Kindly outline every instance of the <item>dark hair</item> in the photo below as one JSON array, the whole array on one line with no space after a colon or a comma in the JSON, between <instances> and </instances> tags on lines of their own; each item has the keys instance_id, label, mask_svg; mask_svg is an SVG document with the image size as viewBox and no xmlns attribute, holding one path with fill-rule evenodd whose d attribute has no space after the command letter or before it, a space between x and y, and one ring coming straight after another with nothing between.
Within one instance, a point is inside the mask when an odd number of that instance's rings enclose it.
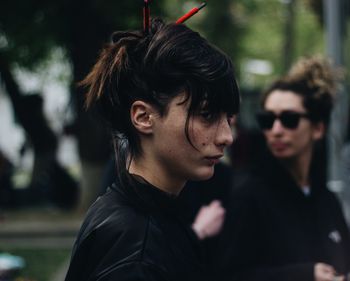
<instances>
[{"instance_id":1,"label":"dark hair","mask_svg":"<svg viewBox=\"0 0 350 281\"><path fill-rule=\"evenodd\" d=\"M275 90L291 91L302 97L304 106L310 116L311 121L315 123L322 122L327 126L329 124L330 116L336 91L336 85L337 79L341 77L341 72L332 67L328 61L320 57L316 56L317 57L305 58L300 59L291 69L287 75L277 80L264 91L261 101L261 106L264 107L267 97Z\"/></svg>"},{"instance_id":2,"label":"dark hair","mask_svg":"<svg viewBox=\"0 0 350 281\"><path fill-rule=\"evenodd\" d=\"M139 137L130 119L130 108L134 101L141 100L149 103L155 106L161 115L166 114L168 105L171 100L182 92L187 94L186 98L190 103L185 129L187 138L190 142L188 131L188 120L194 114L205 104L206 109L211 113L226 112L233 115L239 111L239 92L234 76L232 63L228 56L210 44L197 33L182 24L165 24L159 19L152 19L150 34L145 35L142 31L117 32L112 35L112 42L104 47L96 64L81 84L89 88L86 98L86 106L90 107L94 104L100 108L102 115L108 122L112 130L118 163L125 166L117 168L124 172L127 156L131 158L142 153Z\"/></svg>"}]
</instances>

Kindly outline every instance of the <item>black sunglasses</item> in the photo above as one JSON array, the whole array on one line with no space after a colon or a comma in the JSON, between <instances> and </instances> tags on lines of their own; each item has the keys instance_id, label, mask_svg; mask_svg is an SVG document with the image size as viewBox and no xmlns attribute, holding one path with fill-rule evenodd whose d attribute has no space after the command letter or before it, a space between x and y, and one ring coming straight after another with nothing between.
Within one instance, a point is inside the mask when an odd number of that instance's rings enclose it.
<instances>
[{"instance_id":1,"label":"black sunglasses","mask_svg":"<svg viewBox=\"0 0 350 281\"><path fill-rule=\"evenodd\" d=\"M276 119L279 119L283 127L290 129L294 129L298 127L300 119L301 118L310 118L309 114L305 113L301 113L293 111L284 111L279 114L278 115L270 111L265 111L261 112L256 115L257 121L259 125L262 130L270 130L273 126L274 123Z\"/></svg>"}]
</instances>

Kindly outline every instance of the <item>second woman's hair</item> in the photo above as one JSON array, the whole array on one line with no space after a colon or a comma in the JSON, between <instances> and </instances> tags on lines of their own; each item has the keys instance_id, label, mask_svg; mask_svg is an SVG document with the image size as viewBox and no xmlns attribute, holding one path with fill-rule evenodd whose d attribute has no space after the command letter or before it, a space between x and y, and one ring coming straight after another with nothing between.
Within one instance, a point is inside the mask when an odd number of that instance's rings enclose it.
<instances>
[{"instance_id":1,"label":"second woman's hair","mask_svg":"<svg viewBox=\"0 0 350 281\"><path fill-rule=\"evenodd\" d=\"M263 94L261 102L262 107L264 107L265 102L270 93L276 90L291 91L302 97L304 106L310 116L311 121L316 122L322 122L327 126L329 122L334 99L336 92L337 80L339 80L341 76L341 72L337 69L333 68L328 60L319 56L315 56L313 57L303 58L295 63L287 75L274 82Z\"/></svg>"}]
</instances>

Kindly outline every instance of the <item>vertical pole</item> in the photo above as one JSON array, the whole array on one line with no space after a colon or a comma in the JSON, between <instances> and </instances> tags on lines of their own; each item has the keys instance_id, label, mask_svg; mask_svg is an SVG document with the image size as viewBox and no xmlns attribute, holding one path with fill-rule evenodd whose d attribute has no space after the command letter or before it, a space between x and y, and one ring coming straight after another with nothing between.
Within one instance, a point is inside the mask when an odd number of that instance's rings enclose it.
<instances>
[{"instance_id":1,"label":"vertical pole","mask_svg":"<svg viewBox=\"0 0 350 281\"><path fill-rule=\"evenodd\" d=\"M343 181L341 153L346 135L348 108L348 98L343 86L338 92L337 95L332 114L328 135L328 185L333 191L342 192L344 187ZM324 15L326 34L326 47L328 56L336 66L343 66L344 60L342 30L341 21L342 23L342 17L341 8L342 0L323 0Z\"/></svg>"},{"instance_id":2,"label":"vertical pole","mask_svg":"<svg viewBox=\"0 0 350 281\"><path fill-rule=\"evenodd\" d=\"M283 68L284 72L287 72L290 68L292 63L293 57L294 48L295 28L295 10L296 0L286 0L284 1L285 5L285 30L284 34L283 59Z\"/></svg>"}]
</instances>

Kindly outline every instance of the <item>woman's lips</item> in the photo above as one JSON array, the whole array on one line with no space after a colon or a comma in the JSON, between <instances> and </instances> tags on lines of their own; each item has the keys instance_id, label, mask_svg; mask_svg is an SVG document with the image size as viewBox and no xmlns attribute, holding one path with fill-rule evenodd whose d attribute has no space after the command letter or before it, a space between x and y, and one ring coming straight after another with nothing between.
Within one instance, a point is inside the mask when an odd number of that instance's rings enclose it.
<instances>
[{"instance_id":1,"label":"woman's lips","mask_svg":"<svg viewBox=\"0 0 350 281\"><path fill-rule=\"evenodd\" d=\"M205 158L211 165L215 165L215 164L219 163L220 159L222 156L222 155L218 156L210 157L205 157Z\"/></svg>"},{"instance_id":2,"label":"woman's lips","mask_svg":"<svg viewBox=\"0 0 350 281\"><path fill-rule=\"evenodd\" d=\"M270 143L270 145L273 149L278 150L283 150L287 148L289 146L285 143L279 142L274 142Z\"/></svg>"}]
</instances>

